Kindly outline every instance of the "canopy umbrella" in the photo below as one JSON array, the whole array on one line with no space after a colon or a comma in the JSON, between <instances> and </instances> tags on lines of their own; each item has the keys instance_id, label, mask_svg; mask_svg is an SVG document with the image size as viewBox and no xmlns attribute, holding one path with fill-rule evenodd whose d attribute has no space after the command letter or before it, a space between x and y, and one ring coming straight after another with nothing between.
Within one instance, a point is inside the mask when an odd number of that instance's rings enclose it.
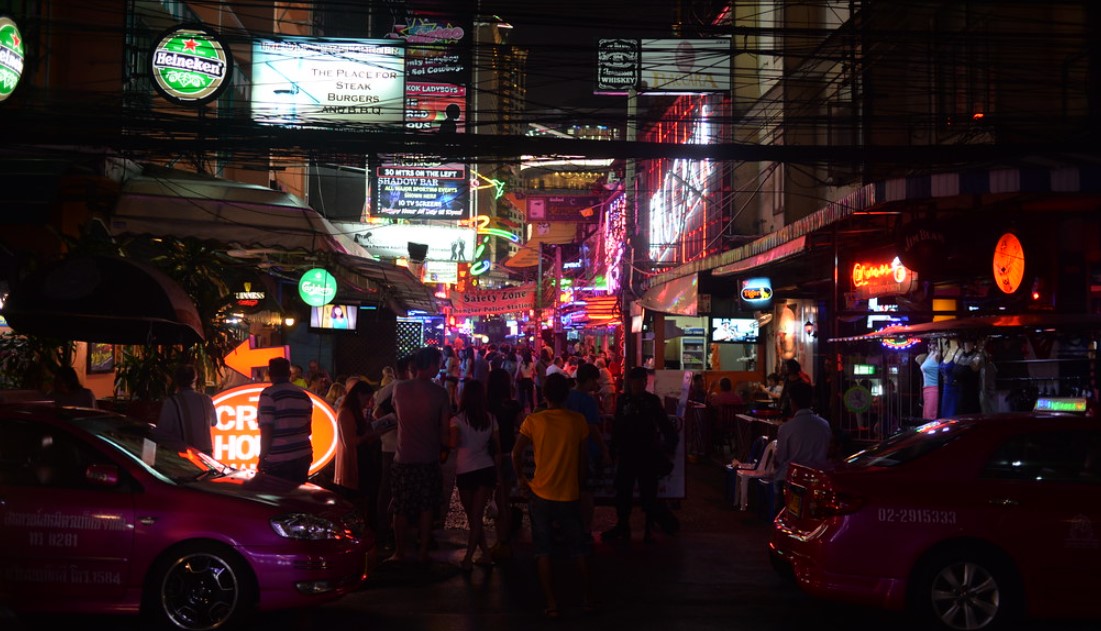
<instances>
[{"instance_id":1,"label":"canopy umbrella","mask_svg":"<svg viewBox=\"0 0 1101 631\"><path fill-rule=\"evenodd\" d=\"M46 266L30 275L13 288L4 305L3 314L14 331L22 335L34 335L62 339L115 344L193 344L204 340L202 324L193 301L176 282L157 269L135 260L108 255L76 255Z\"/></svg>"}]
</instances>

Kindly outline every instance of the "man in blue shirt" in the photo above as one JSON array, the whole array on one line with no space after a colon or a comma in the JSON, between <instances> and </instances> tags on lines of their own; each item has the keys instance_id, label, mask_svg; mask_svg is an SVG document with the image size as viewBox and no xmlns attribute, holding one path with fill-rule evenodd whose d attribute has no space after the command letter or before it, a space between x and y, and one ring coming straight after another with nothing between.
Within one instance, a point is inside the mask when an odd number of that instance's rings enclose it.
<instances>
[{"instance_id":1,"label":"man in blue shirt","mask_svg":"<svg viewBox=\"0 0 1101 631\"><path fill-rule=\"evenodd\" d=\"M304 390L291 382L292 366L286 358L276 357L269 361L269 374L272 384L260 392L257 408L258 414L257 421L260 431L260 450L258 468L260 472L301 484L307 481L313 456L311 438L313 403Z\"/></svg>"},{"instance_id":2,"label":"man in blue shirt","mask_svg":"<svg viewBox=\"0 0 1101 631\"><path fill-rule=\"evenodd\" d=\"M591 528L594 511L594 496L599 480L599 473L610 460L610 455L603 437L604 433L599 404L594 395L599 389L600 375L599 369L593 364L586 363L578 367L574 386L570 391L565 403L567 409L581 413L590 427L590 436L587 443L589 452L587 460L587 469L583 472L581 483L580 506L582 521L586 534L591 535Z\"/></svg>"},{"instance_id":3,"label":"man in blue shirt","mask_svg":"<svg viewBox=\"0 0 1101 631\"><path fill-rule=\"evenodd\" d=\"M782 493L787 474L788 465L793 462L813 467L820 467L826 465L832 438L832 430L828 422L811 409L814 393L813 386L800 380L788 382L784 390L788 392L793 415L778 428L775 457L776 467L774 477L775 490L778 499Z\"/></svg>"}]
</instances>

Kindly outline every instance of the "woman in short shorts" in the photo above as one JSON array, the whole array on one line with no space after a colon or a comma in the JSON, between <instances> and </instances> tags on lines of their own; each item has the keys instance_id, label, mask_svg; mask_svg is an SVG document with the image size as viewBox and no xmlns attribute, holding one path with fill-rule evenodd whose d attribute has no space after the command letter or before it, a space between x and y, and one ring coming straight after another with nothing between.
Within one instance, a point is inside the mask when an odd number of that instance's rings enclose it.
<instances>
[{"instance_id":1,"label":"woman in short shorts","mask_svg":"<svg viewBox=\"0 0 1101 631\"><path fill-rule=\"evenodd\" d=\"M458 412L450 421L450 445L456 456L456 485L459 490L460 499L468 520L469 533L466 552L460 566L465 571L471 571L475 562L473 556L476 549L480 549L481 553L476 564L488 566L493 564L485 533L483 520L487 503L496 489L501 457L500 437L496 418L488 411L484 386L477 380L470 380L463 389Z\"/></svg>"}]
</instances>

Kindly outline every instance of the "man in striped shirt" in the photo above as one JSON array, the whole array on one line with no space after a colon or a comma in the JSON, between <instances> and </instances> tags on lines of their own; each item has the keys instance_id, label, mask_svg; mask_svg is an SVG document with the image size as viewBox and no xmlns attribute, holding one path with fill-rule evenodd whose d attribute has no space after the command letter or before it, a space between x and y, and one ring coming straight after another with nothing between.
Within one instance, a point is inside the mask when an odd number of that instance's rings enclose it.
<instances>
[{"instance_id":1,"label":"man in striped shirt","mask_svg":"<svg viewBox=\"0 0 1101 631\"><path fill-rule=\"evenodd\" d=\"M291 366L288 359L276 357L269 361L269 377L273 384L261 391L258 403L258 421L261 439L258 470L262 473L292 481L301 484L306 482L312 460L311 427L313 402L302 388L291 383Z\"/></svg>"}]
</instances>

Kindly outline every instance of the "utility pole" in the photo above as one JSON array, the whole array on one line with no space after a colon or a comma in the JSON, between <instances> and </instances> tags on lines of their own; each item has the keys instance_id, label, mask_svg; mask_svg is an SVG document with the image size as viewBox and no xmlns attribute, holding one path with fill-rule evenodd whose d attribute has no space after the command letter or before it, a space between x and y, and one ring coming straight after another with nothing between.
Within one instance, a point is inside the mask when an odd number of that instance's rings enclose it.
<instances>
[{"instance_id":1,"label":"utility pole","mask_svg":"<svg viewBox=\"0 0 1101 631\"><path fill-rule=\"evenodd\" d=\"M620 307L623 324L623 333L624 347L621 352L624 371L639 364L639 335L631 332L632 321L631 306L636 293L634 274L637 241L636 232L638 223L636 219L637 205L635 179L636 163L634 157L628 157L625 163L624 192L625 196L624 227L626 241L621 265L620 284ZM626 140L633 143L637 137L637 89L633 86L627 89L627 109Z\"/></svg>"}]
</instances>

